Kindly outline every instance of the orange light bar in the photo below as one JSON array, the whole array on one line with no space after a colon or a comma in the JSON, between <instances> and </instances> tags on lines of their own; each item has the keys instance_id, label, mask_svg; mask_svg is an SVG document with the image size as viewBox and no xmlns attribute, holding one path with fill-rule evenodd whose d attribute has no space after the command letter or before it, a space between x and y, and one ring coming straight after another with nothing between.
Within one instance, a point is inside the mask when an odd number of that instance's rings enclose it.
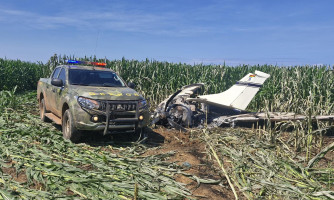
<instances>
[{"instance_id":1,"label":"orange light bar","mask_svg":"<svg viewBox=\"0 0 334 200\"><path fill-rule=\"evenodd\" d=\"M106 66L106 63L96 62L95 61L93 65L102 66Z\"/></svg>"}]
</instances>

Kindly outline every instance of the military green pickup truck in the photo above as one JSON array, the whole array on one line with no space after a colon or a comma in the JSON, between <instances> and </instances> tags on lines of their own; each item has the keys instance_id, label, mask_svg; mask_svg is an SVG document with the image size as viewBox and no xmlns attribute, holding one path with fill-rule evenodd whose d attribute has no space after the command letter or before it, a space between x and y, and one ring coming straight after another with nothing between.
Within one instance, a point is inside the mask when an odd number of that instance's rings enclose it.
<instances>
[{"instance_id":1,"label":"military green pickup truck","mask_svg":"<svg viewBox=\"0 0 334 200\"><path fill-rule=\"evenodd\" d=\"M126 84L119 75L110 69L98 66L105 63L97 63L87 62L91 64L95 66L87 66L87 63L80 61L69 61L68 65L57 66L49 78L41 78L38 83L37 90L37 98L39 103L40 115L41 120L45 122L50 120L62 126L63 137L69 139L73 142L78 142L83 135L83 131L94 131L102 133L105 135L117 132L133 131L135 133L148 125L149 121L149 116L148 105L145 99L139 93L135 91L133 83ZM86 64L84 66L77 64Z\"/></svg>"}]
</instances>

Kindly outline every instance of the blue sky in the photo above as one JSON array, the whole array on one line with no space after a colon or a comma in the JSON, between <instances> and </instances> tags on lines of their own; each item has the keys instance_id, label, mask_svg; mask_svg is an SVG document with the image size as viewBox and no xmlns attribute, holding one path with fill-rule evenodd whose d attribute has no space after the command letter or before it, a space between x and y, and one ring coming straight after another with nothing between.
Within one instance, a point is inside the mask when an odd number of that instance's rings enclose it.
<instances>
[{"instance_id":1,"label":"blue sky","mask_svg":"<svg viewBox=\"0 0 334 200\"><path fill-rule=\"evenodd\" d=\"M95 55L99 58L118 59L122 58L142 60L150 59L162 61L188 63L219 64L225 63L229 65L248 64L308 65L319 64L334 65L334 0L282 0L278 1L260 0L163 0L135 0L131 1L121 0L54 0L50 1L40 0L24 1L20 0L0 1L0 58L18 59L35 62L39 61L46 62L54 53L72 55L79 57Z\"/></svg>"}]
</instances>

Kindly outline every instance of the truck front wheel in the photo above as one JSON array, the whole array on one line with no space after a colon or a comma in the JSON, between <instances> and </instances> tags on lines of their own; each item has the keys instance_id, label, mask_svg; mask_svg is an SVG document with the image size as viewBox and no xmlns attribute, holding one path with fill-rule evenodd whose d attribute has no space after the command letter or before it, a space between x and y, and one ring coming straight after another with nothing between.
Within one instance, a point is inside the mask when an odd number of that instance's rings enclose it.
<instances>
[{"instance_id":1,"label":"truck front wheel","mask_svg":"<svg viewBox=\"0 0 334 200\"><path fill-rule=\"evenodd\" d=\"M40 113L40 118L42 122L49 122L50 120L45 116L46 110L44 98L43 97L40 101L39 107Z\"/></svg>"},{"instance_id":2,"label":"truck front wheel","mask_svg":"<svg viewBox=\"0 0 334 200\"><path fill-rule=\"evenodd\" d=\"M68 110L67 109L64 113L62 120L62 129L63 137L66 139L68 139L75 143L79 142L81 137L81 134L79 130L78 131L74 125L74 123L73 118L71 112Z\"/></svg>"}]
</instances>

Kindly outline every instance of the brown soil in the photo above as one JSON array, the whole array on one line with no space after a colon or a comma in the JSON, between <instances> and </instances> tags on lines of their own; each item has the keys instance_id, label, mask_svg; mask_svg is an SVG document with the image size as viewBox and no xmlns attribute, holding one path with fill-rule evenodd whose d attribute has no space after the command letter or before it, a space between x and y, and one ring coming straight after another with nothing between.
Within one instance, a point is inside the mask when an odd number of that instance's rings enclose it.
<instances>
[{"instance_id":1,"label":"brown soil","mask_svg":"<svg viewBox=\"0 0 334 200\"><path fill-rule=\"evenodd\" d=\"M4 174L7 174L11 176L14 181L18 182L23 183L27 182L27 178L25 173L26 172L22 171L18 173L17 173L15 168L13 167L2 167L1 169Z\"/></svg>"},{"instance_id":2,"label":"brown soil","mask_svg":"<svg viewBox=\"0 0 334 200\"><path fill-rule=\"evenodd\" d=\"M17 171L14 166L14 161L11 161L6 163L7 167L1 167L2 172L11 176L11 179L17 182L22 183L26 183L28 180L25 170L23 170ZM34 180L33 181L33 182L29 184L29 187L32 189L40 190L44 190L44 185Z\"/></svg>"},{"instance_id":3,"label":"brown soil","mask_svg":"<svg viewBox=\"0 0 334 200\"><path fill-rule=\"evenodd\" d=\"M313 168L334 168L334 150L332 150L325 154L325 156L314 165ZM312 151L311 158L312 158L318 154L321 150L328 146L332 143L334 142L334 137L332 136L330 137L323 137L322 146L320 147L318 147L314 145L313 146L311 150ZM333 187L334 189L334 184Z\"/></svg>"},{"instance_id":4,"label":"brown soil","mask_svg":"<svg viewBox=\"0 0 334 200\"><path fill-rule=\"evenodd\" d=\"M178 174L174 177L176 181L186 184L186 187L192 192L193 198L200 199L234 199L234 195L227 182L224 176L220 174L221 172L217 164L212 161L208 156L206 149L206 144L198 139L193 139L196 137L191 137L191 132L182 132L162 127L144 130L149 135L144 145L149 148L140 156L146 156L162 154L172 152L176 152L166 159L168 162L172 162L178 165L186 175ZM111 149L105 146L111 143L98 143L101 141L111 140L115 145L123 144L130 141L131 136L127 134L115 134L117 135L102 137L100 138L95 135L90 137L86 134L86 143L92 146L98 146L102 145L102 149L116 154L121 153L116 149ZM206 183L199 183L192 179L193 176L203 179L215 180L219 183L212 184ZM135 141L139 138L131 138ZM89 165L86 169L89 170ZM238 195L242 197L242 194Z\"/></svg>"},{"instance_id":5,"label":"brown soil","mask_svg":"<svg viewBox=\"0 0 334 200\"><path fill-rule=\"evenodd\" d=\"M187 176L180 174L175 175L175 180L182 183L186 184L187 187L197 199L234 199L234 195L227 182L224 176L220 175L220 170L216 163L212 162L209 158L206 152L206 144L198 139L193 139L190 132L181 132L160 127L150 130L148 144L161 143L159 148L150 149L143 155L153 155L173 151L176 153L172 156L167 161L174 162L183 168L183 172L196 176L202 179L221 180L221 185L217 184L198 183L194 180Z\"/></svg>"}]
</instances>

